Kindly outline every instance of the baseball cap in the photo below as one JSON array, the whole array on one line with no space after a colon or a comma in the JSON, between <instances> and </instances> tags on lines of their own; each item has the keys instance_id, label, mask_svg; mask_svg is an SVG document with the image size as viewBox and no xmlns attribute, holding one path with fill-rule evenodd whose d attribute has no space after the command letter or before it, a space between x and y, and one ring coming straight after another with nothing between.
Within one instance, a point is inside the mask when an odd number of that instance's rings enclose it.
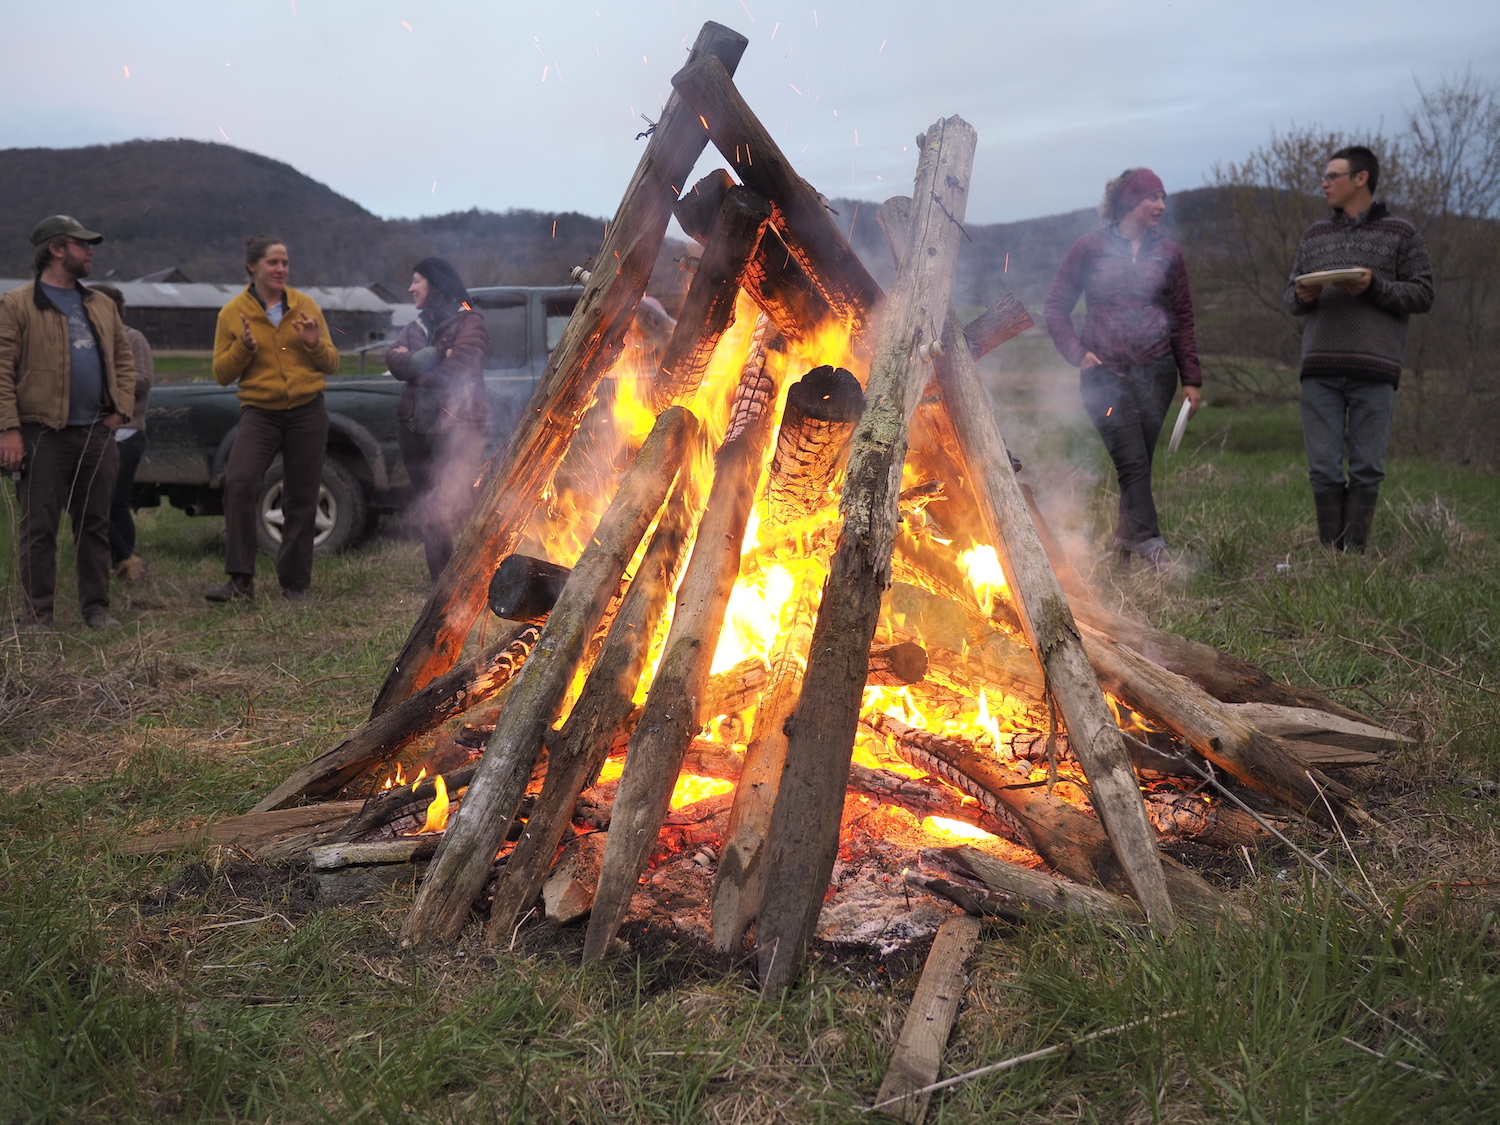
<instances>
[{"instance_id":1,"label":"baseball cap","mask_svg":"<svg viewBox=\"0 0 1500 1125\"><path fill-rule=\"evenodd\" d=\"M54 215L46 218L37 224L30 236L31 243L38 246L51 239L60 236L67 236L86 243L96 244L105 240L103 235L87 229L74 217L67 215Z\"/></svg>"}]
</instances>

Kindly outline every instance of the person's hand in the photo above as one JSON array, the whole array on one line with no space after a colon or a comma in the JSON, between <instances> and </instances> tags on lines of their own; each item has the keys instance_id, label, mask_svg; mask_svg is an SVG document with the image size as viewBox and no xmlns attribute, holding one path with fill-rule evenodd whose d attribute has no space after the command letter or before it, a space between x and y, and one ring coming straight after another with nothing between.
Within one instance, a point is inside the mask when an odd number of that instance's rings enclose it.
<instances>
[{"instance_id":1,"label":"person's hand","mask_svg":"<svg viewBox=\"0 0 1500 1125\"><path fill-rule=\"evenodd\" d=\"M319 344L320 333L317 321L305 315L300 315L291 322L299 337L307 348L312 349Z\"/></svg>"},{"instance_id":2,"label":"person's hand","mask_svg":"<svg viewBox=\"0 0 1500 1125\"><path fill-rule=\"evenodd\" d=\"M404 346L395 346L387 350L387 361L396 360L403 360L410 354L409 349Z\"/></svg>"},{"instance_id":3,"label":"person's hand","mask_svg":"<svg viewBox=\"0 0 1500 1125\"><path fill-rule=\"evenodd\" d=\"M1312 284L1301 281L1295 281L1294 288L1298 299L1304 304L1314 304L1319 298L1323 287L1319 284Z\"/></svg>"},{"instance_id":4,"label":"person's hand","mask_svg":"<svg viewBox=\"0 0 1500 1125\"><path fill-rule=\"evenodd\" d=\"M1200 410L1202 403L1201 386L1189 385L1183 387L1183 394L1184 400L1191 404L1189 418L1193 417Z\"/></svg>"},{"instance_id":5,"label":"person's hand","mask_svg":"<svg viewBox=\"0 0 1500 1125\"><path fill-rule=\"evenodd\" d=\"M20 429L16 428L0 432L0 470L13 471L21 468L24 460L24 446Z\"/></svg>"},{"instance_id":6,"label":"person's hand","mask_svg":"<svg viewBox=\"0 0 1500 1125\"><path fill-rule=\"evenodd\" d=\"M1360 295L1370 287L1372 280L1372 271L1368 269L1360 269L1360 277L1343 281L1335 282L1334 285L1341 290L1352 295Z\"/></svg>"},{"instance_id":7,"label":"person's hand","mask_svg":"<svg viewBox=\"0 0 1500 1125\"><path fill-rule=\"evenodd\" d=\"M246 349L253 352L256 348L256 342L252 334L249 319L242 313L239 314L242 326L241 342Z\"/></svg>"},{"instance_id":8,"label":"person's hand","mask_svg":"<svg viewBox=\"0 0 1500 1125\"><path fill-rule=\"evenodd\" d=\"M1081 365L1081 371L1096 366L1101 366L1102 362L1093 351L1089 351L1084 354Z\"/></svg>"},{"instance_id":9,"label":"person's hand","mask_svg":"<svg viewBox=\"0 0 1500 1125\"><path fill-rule=\"evenodd\" d=\"M116 412L109 415L102 421L107 430L112 432L120 428L128 419L122 414Z\"/></svg>"}]
</instances>

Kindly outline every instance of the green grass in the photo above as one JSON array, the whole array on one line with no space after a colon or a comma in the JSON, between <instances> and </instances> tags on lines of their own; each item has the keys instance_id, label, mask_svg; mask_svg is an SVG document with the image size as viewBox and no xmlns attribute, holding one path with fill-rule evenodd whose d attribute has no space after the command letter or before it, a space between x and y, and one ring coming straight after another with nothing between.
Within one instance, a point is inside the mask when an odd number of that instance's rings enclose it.
<instances>
[{"instance_id":1,"label":"green grass","mask_svg":"<svg viewBox=\"0 0 1500 1125\"><path fill-rule=\"evenodd\" d=\"M687 950L649 941L600 966L580 968L577 930L523 928L512 951L486 948L474 926L457 946L411 952L394 943L411 892L393 891L360 905L320 909L305 874L260 868L228 849L146 859L119 853L127 837L245 811L266 789L359 722L426 592L419 547L386 531L357 552L317 563L314 602L304 609L265 598L248 607L206 608L200 590L221 580L222 522L163 509L141 513L141 552L154 567L143 587L119 589L120 631L82 633L65 564L58 635L0 640L0 1121L652 1122L865 1121L920 966L920 957L819 959L783 1001L762 1000L744 977ZM1222 857L1212 876L1251 911L1252 925L1183 930L1164 943L1116 929L1048 922L986 928L945 1063L956 1072L1150 1015L1154 1022L1053 1058L961 1085L936 1098L929 1122L1479 1122L1500 1119L1500 948L1495 921L1500 809L1480 780L1499 778L1500 480L1449 465L1394 458L1368 556L1329 558L1317 547L1293 412L1213 407L1194 420L1184 452L1158 466L1158 504L1183 567L1173 578L1113 573L1105 561L1114 496L1094 435L1038 393L1006 429L1057 524L1110 600L1420 734L1420 746L1350 777L1387 826L1377 838L1344 841L1304 827L1298 837L1389 911L1366 917L1279 847ZM2 575L13 612L14 561Z\"/></svg>"},{"instance_id":2,"label":"green grass","mask_svg":"<svg viewBox=\"0 0 1500 1125\"><path fill-rule=\"evenodd\" d=\"M156 354L153 359L155 382L163 384L212 380L213 376L212 369L212 353L207 351L176 351ZM341 353L340 375L359 375L360 357L353 353ZM365 374L377 374L385 369L383 354L372 350L366 357Z\"/></svg>"}]
</instances>

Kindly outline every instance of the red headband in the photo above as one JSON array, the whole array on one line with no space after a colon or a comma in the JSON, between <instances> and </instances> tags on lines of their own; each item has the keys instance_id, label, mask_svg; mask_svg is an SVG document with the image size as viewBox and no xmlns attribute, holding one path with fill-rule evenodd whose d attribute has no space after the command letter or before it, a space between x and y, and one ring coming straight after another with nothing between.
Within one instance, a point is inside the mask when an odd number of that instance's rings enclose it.
<instances>
[{"instance_id":1,"label":"red headband","mask_svg":"<svg viewBox=\"0 0 1500 1125\"><path fill-rule=\"evenodd\" d=\"M1116 202L1116 219L1121 218L1135 208L1141 201L1158 192L1165 192L1164 185L1158 176L1149 169L1143 168L1134 173L1120 188Z\"/></svg>"}]
</instances>

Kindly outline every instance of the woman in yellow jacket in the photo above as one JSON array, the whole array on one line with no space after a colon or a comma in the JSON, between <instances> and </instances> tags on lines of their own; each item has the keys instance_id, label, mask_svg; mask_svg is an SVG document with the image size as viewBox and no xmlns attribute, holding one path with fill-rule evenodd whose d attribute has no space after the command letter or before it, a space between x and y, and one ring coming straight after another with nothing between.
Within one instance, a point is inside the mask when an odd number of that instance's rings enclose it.
<instances>
[{"instance_id":1,"label":"woman in yellow jacket","mask_svg":"<svg viewBox=\"0 0 1500 1125\"><path fill-rule=\"evenodd\" d=\"M316 511L329 424L324 398L325 376L337 372L341 360L320 309L308 296L288 287L289 257L283 241L263 236L245 239L249 286L224 307L218 317L213 364L214 377L221 386L237 382L242 414L228 461L224 492L227 583L206 592L207 601L221 603L254 597L257 503L263 477L278 453L283 457L282 509L285 519L276 565L283 597L303 599L311 584Z\"/></svg>"}]
</instances>

